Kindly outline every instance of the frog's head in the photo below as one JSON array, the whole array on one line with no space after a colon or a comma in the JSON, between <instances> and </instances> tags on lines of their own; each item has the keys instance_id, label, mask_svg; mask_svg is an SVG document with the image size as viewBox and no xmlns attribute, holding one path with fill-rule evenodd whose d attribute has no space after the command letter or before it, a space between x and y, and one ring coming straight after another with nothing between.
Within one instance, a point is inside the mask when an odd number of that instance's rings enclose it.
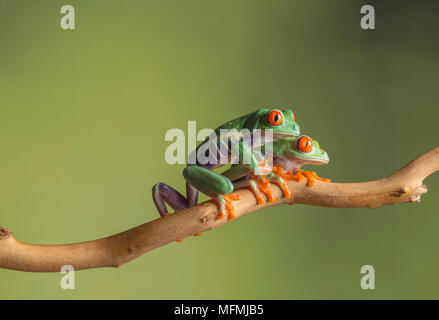
<instances>
[{"instance_id":1,"label":"frog's head","mask_svg":"<svg viewBox=\"0 0 439 320\"><path fill-rule=\"evenodd\" d=\"M297 136L300 134L300 129L299 125L295 122L295 116L292 110L288 109L283 110L277 109L261 109L254 113L254 118L250 121L254 121L258 123L253 127L263 130L273 130L273 136L275 140L286 137Z\"/></svg>"},{"instance_id":2,"label":"frog's head","mask_svg":"<svg viewBox=\"0 0 439 320\"><path fill-rule=\"evenodd\" d=\"M329 158L327 154L324 150L320 148L320 144L316 141L305 135L303 135L293 140L291 138L290 147L284 151L286 157L292 157L298 160L303 161L303 164L326 164L329 162Z\"/></svg>"},{"instance_id":3,"label":"frog's head","mask_svg":"<svg viewBox=\"0 0 439 320\"><path fill-rule=\"evenodd\" d=\"M275 141L272 146L272 150L263 149L266 154L272 154L274 157L274 165L282 167L288 171L293 171L299 169L304 165L311 164L327 164L329 160L327 153L321 149L319 143L307 136L303 135L298 137L288 137Z\"/></svg>"},{"instance_id":4,"label":"frog's head","mask_svg":"<svg viewBox=\"0 0 439 320\"><path fill-rule=\"evenodd\" d=\"M292 137L286 138L274 143L276 148L276 144L280 145L283 150L282 154L280 158L289 163L289 167L299 168L304 165L309 164L326 164L329 162L329 158L326 152L322 149L320 147L319 143L315 140L313 140L307 136L303 135L299 137Z\"/></svg>"}]
</instances>

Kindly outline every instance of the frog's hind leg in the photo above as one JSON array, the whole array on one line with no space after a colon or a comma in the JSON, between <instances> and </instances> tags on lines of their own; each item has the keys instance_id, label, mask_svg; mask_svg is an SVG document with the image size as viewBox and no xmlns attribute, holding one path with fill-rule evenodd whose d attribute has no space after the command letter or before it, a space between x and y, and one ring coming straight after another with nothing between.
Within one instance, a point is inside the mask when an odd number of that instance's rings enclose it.
<instances>
[{"instance_id":1,"label":"frog's hind leg","mask_svg":"<svg viewBox=\"0 0 439 320\"><path fill-rule=\"evenodd\" d=\"M291 198L291 192L287 184L288 179L289 180L290 176L289 174L284 172L282 168L282 167L275 166L273 169L272 177L270 181L278 185L282 191L283 195L287 198Z\"/></svg>"},{"instance_id":2,"label":"frog's hind leg","mask_svg":"<svg viewBox=\"0 0 439 320\"><path fill-rule=\"evenodd\" d=\"M265 203L265 200L261 193L260 188L259 190L258 182L251 179L249 179L244 182L248 184L244 187L246 187L250 189L254 195L256 199L258 204L260 205Z\"/></svg>"},{"instance_id":3,"label":"frog's hind leg","mask_svg":"<svg viewBox=\"0 0 439 320\"><path fill-rule=\"evenodd\" d=\"M241 199L241 195L231 194L227 194L225 195L218 195L212 198L212 201L216 204L219 211L219 213L216 219L218 220L223 218L225 212L228 212L228 219L232 221L235 217L235 210L232 201L236 201Z\"/></svg>"},{"instance_id":4,"label":"frog's hind leg","mask_svg":"<svg viewBox=\"0 0 439 320\"><path fill-rule=\"evenodd\" d=\"M243 180L233 180L237 188L244 187L250 189L254 195L259 205L264 204L265 200L262 194L266 194L268 201L273 202L275 201L270 185L270 183L277 184L280 188L283 194L287 198L291 198L291 192L287 184L289 177L286 173L284 173L280 167L273 167L272 172L265 176L263 182L259 181L254 175L250 175Z\"/></svg>"},{"instance_id":5,"label":"frog's hind leg","mask_svg":"<svg viewBox=\"0 0 439 320\"><path fill-rule=\"evenodd\" d=\"M262 183L252 174L239 179L233 180L234 188L237 189L245 188L250 189L254 195L256 199L258 205L261 205L265 203L265 199L262 194L266 194L268 201L273 202L275 201L274 197L271 191L269 182L266 181L267 184Z\"/></svg>"},{"instance_id":6,"label":"frog's hind leg","mask_svg":"<svg viewBox=\"0 0 439 320\"><path fill-rule=\"evenodd\" d=\"M158 183L153 186L152 191L153 200L158 211L161 217L162 217L168 214L168 211L165 202L169 204L175 211L186 209L188 206L187 199L180 193L170 186L164 183Z\"/></svg>"},{"instance_id":7,"label":"frog's hind leg","mask_svg":"<svg viewBox=\"0 0 439 320\"><path fill-rule=\"evenodd\" d=\"M198 189L197 189L189 183L187 181L186 186L186 191L187 201L188 207L191 207L197 205L198 201L198 193L199 195Z\"/></svg>"},{"instance_id":8,"label":"frog's hind leg","mask_svg":"<svg viewBox=\"0 0 439 320\"><path fill-rule=\"evenodd\" d=\"M218 207L219 212L217 219L223 218L225 211L229 212L228 219L234 219L234 209L231 201L239 200L240 196L236 195L230 195L233 190L233 185L227 177L220 175L204 167L196 165L188 165L183 171L184 176L189 185L207 195L211 197Z\"/></svg>"},{"instance_id":9,"label":"frog's hind leg","mask_svg":"<svg viewBox=\"0 0 439 320\"><path fill-rule=\"evenodd\" d=\"M249 180L253 181L254 182L249 182L249 185L252 190L253 191L253 185L256 184L259 191L266 195L268 201L270 202L274 202L275 200L273 193L271 189L271 185L269 181L264 177L263 178L263 182L259 181L257 177L256 176L252 176ZM255 194L256 198L258 198L257 194L258 193L254 192L253 193ZM266 202L265 201L264 199L262 203Z\"/></svg>"}]
</instances>

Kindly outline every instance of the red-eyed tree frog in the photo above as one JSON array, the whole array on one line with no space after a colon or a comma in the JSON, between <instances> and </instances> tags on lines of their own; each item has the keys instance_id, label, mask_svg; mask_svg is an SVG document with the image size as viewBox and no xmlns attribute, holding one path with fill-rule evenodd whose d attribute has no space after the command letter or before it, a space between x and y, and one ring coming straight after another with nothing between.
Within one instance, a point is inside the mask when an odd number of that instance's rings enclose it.
<instances>
[{"instance_id":1,"label":"red-eyed tree frog","mask_svg":"<svg viewBox=\"0 0 439 320\"><path fill-rule=\"evenodd\" d=\"M264 162L259 161L254 150L268 143L287 137L297 137L300 133L300 126L296 123L294 114L292 110L268 109L261 109L228 122L215 129L213 137L209 137L202 143L189 155L189 159L194 159L193 163L188 164L183 171L183 175L186 180L186 192L187 198L170 186L163 183L157 183L152 190L154 203L162 217L168 213L165 201L175 210L182 210L197 204L199 190L211 197L217 205L219 210L218 218L222 217L227 209L229 218L234 219L234 212L232 201L238 200L239 196L229 195L233 190L233 183L226 177L211 171L230 162L230 155L234 152L239 163L243 165L266 187L268 182L264 181ZM253 130L259 129L262 137L256 141Z\"/></svg>"},{"instance_id":2,"label":"red-eyed tree frog","mask_svg":"<svg viewBox=\"0 0 439 320\"><path fill-rule=\"evenodd\" d=\"M269 153L262 151L261 156L266 159L271 157L273 160L273 170L265 176L268 181L277 184L281 189L285 197L290 198L291 193L286 182L290 180L294 180L299 181L306 177L308 186L314 186L315 180L319 180L330 183L330 179L319 178L316 173L311 171L302 171L300 168L305 165L312 164L320 165L329 163L329 158L326 152L320 148L320 144L315 140L314 141L309 137L304 135L299 137L286 138L278 140L273 143L273 150ZM272 194L271 189L260 183L246 167L241 165L235 165L221 175L228 177L234 184L234 188L237 189L244 187L250 188L255 195L258 204L263 204L265 201L260 192L266 194L268 200L272 202L275 200Z\"/></svg>"}]
</instances>

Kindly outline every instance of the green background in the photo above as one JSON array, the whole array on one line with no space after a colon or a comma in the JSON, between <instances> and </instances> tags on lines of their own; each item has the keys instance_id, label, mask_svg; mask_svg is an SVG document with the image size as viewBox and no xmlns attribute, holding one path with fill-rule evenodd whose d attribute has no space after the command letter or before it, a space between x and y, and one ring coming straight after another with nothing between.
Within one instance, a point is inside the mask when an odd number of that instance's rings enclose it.
<instances>
[{"instance_id":1,"label":"green background","mask_svg":"<svg viewBox=\"0 0 439 320\"><path fill-rule=\"evenodd\" d=\"M10 228L20 241L43 244L69 243L105 237L158 217L150 194L153 183L163 181L183 191L182 165L170 166L164 160L166 130L173 128L187 129L187 120L197 120L198 129L211 128L263 106L292 107L304 133L318 139L331 158L329 165L315 168L320 175L341 182L366 181L386 176L422 153L438 145L439 47L437 39L439 6L437 1L250 1L14 1L0 0L0 225ZM93 269L76 273L76 290L60 289L61 274L34 273L0 270L0 298L73 299L319 299L439 298L439 233L439 175L426 179L429 191L419 204L403 204L375 209L343 209L306 206L280 206L260 210L210 232L156 249L120 268ZM376 11L376 31L360 29L360 6L373 3ZM68 3L76 8L76 31L60 29L60 7ZM367 264L375 266L376 290L360 289L360 267Z\"/></svg>"}]
</instances>

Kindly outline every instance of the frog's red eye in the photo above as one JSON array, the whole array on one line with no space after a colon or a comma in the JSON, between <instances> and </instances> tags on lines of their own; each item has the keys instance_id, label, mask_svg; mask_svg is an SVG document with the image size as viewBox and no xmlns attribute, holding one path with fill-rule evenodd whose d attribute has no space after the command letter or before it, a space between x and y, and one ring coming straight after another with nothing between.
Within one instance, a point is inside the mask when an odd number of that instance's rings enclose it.
<instances>
[{"instance_id":1,"label":"frog's red eye","mask_svg":"<svg viewBox=\"0 0 439 320\"><path fill-rule=\"evenodd\" d=\"M301 136L297 142L297 146L300 151L307 153L311 151L313 147L313 143L312 139L306 136Z\"/></svg>"},{"instance_id":2,"label":"frog's red eye","mask_svg":"<svg viewBox=\"0 0 439 320\"><path fill-rule=\"evenodd\" d=\"M295 122L296 116L295 118L295 114L296 113L292 112L293 119Z\"/></svg>"},{"instance_id":3,"label":"frog's red eye","mask_svg":"<svg viewBox=\"0 0 439 320\"><path fill-rule=\"evenodd\" d=\"M283 113L278 110L274 110L269 113L267 118L268 122L272 125L277 126L281 124L283 120Z\"/></svg>"}]
</instances>

